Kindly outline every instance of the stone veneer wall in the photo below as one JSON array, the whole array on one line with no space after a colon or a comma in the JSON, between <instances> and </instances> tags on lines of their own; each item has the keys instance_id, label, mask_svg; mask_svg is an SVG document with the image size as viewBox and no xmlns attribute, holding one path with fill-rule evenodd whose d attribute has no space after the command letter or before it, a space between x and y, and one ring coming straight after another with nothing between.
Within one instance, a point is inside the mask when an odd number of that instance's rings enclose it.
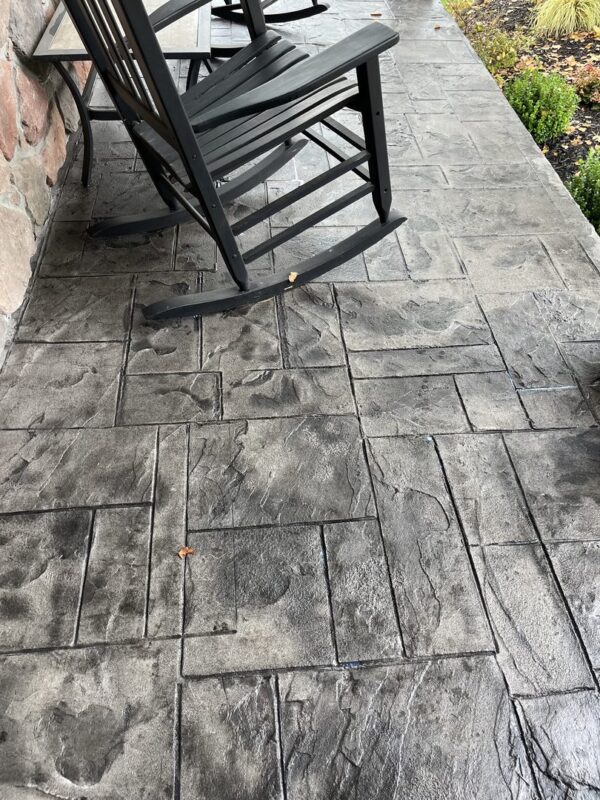
<instances>
[{"instance_id":1,"label":"stone veneer wall","mask_svg":"<svg viewBox=\"0 0 600 800\"><path fill-rule=\"evenodd\" d=\"M22 303L31 273L31 262L39 246L52 205L52 190L67 154L66 146L68 133L77 127L78 117L71 97L52 65L33 63L29 57L34 50L58 0L0 0L0 365L5 345L10 337L12 316ZM80 81L85 78L85 66L75 65Z\"/></svg>"}]
</instances>

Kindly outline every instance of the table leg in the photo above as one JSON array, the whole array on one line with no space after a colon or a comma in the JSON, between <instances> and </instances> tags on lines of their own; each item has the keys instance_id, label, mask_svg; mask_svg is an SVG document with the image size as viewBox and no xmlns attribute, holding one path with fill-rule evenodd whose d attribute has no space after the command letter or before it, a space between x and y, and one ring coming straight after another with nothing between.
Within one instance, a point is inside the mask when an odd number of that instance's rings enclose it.
<instances>
[{"instance_id":1,"label":"table leg","mask_svg":"<svg viewBox=\"0 0 600 800\"><path fill-rule=\"evenodd\" d=\"M72 95L79 113L83 134L84 145L82 177L82 183L85 187L89 186L92 171L93 159L93 138L91 120L88 107L85 99L76 81L70 72L68 66L63 63L56 61L54 65L64 80ZM86 87L86 89L89 83L89 78Z\"/></svg>"},{"instance_id":2,"label":"table leg","mask_svg":"<svg viewBox=\"0 0 600 800\"><path fill-rule=\"evenodd\" d=\"M199 73L202 61L201 59L191 59L188 72L186 84L186 90L188 90L198 82Z\"/></svg>"}]
</instances>

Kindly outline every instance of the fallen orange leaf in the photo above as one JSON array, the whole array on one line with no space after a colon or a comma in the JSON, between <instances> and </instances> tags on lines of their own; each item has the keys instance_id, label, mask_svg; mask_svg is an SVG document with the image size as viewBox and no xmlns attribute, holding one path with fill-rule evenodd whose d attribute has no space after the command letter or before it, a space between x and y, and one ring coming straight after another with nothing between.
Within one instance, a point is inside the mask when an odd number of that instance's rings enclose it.
<instances>
[{"instance_id":1,"label":"fallen orange leaf","mask_svg":"<svg viewBox=\"0 0 600 800\"><path fill-rule=\"evenodd\" d=\"M178 552L177 554L181 560L188 556L195 555L195 550L192 548L188 546L183 546Z\"/></svg>"}]
</instances>

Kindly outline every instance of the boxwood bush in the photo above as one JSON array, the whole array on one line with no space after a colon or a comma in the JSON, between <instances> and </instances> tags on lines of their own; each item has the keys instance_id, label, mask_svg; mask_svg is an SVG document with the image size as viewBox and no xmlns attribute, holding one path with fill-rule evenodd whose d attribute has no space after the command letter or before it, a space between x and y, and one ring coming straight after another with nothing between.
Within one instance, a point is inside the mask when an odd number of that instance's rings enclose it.
<instances>
[{"instance_id":1,"label":"boxwood bush","mask_svg":"<svg viewBox=\"0 0 600 800\"><path fill-rule=\"evenodd\" d=\"M600 148L592 148L584 161L580 162L578 171L567 183L567 187L584 214L597 231L600 232Z\"/></svg>"},{"instance_id":2,"label":"boxwood bush","mask_svg":"<svg viewBox=\"0 0 600 800\"><path fill-rule=\"evenodd\" d=\"M575 89L559 74L547 74L537 70L526 70L506 84L504 91L508 100L537 143L543 144L556 138L567 129L578 106L578 98Z\"/></svg>"}]
</instances>

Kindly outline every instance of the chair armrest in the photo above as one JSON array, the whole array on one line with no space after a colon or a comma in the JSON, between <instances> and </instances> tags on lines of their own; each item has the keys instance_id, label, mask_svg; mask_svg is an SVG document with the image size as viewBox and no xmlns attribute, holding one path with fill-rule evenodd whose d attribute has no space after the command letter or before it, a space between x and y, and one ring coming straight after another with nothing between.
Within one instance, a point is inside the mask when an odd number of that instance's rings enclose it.
<instances>
[{"instance_id":1,"label":"chair armrest","mask_svg":"<svg viewBox=\"0 0 600 800\"><path fill-rule=\"evenodd\" d=\"M196 132L206 130L214 126L253 113L257 113L302 98L311 92L332 82L351 70L357 68L391 47L399 41L399 34L383 24L373 23L320 52L296 64L281 74L257 88L240 95L211 110L198 119L192 119L192 126Z\"/></svg>"},{"instance_id":2,"label":"chair armrest","mask_svg":"<svg viewBox=\"0 0 600 800\"><path fill-rule=\"evenodd\" d=\"M157 33L198 8L210 2L210 0L168 0L148 16L155 33Z\"/></svg>"}]
</instances>

